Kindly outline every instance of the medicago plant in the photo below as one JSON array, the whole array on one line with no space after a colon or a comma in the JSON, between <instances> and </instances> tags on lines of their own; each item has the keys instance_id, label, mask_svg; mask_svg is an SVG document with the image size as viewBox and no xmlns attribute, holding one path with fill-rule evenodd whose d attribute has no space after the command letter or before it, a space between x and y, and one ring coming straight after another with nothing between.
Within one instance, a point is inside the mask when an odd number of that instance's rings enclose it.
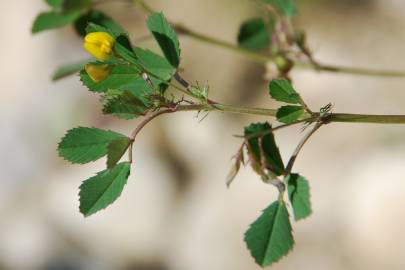
<instances>
[{"instance_id":1,"label":"medicago plant","mask_svg":"<svg viewBox=\"0 0 405 270\"><path fill-rule=\"evenodd\" d=\"M148 13L146 26L162 51L162 56L131 42L128 33L110 17L97 8L107 1L75 0L47 0L50 11L39 14L31 28L34 33L71 24L84 39L84 47L94 58L61 67L53 76L54 80L79 72L81 82L91 91L100 95L104 114L110 114L123 119L143 118L129 137L113 131L86 127L79 127L69 130L58 145L59 155L71 163L84 164L107 156L106 169L83 182L80 188L80 211L85 216L89 216L109 206L120 196L130 174L133 146L138 134L147 124L160 115L185 111L237 113L274 117L282 124L254 123L244 128L244 133L241 137L241 145L235 156L235 162L226 181L229 186L242 165L249 164L264 183L273 185L279 190L279 195L248 228L244 237L247 246L256 262L261 266L268 266L278 261L293 249L294 242L291 220L299 221L311 215L309 184L305 177L292 171L297 156L308 139L322 126L335 122L380 123L405 123L405 115L368 115L332 113L330 103L317 110L309 108L303 98L292 85L289 73L296 65L320 71L380 76L405 76L402 72L372 70L331 66L317 62L308 48L304 32L296 30L291 22L297 11L293 0L263 0L251 1L260 8L260 16L248 20L241 25L236 45L201 34L182 25L168 22L163 13L156 12L142 0L120 0L137 7ZM277 70L276 78L269 82L268 97L286 104L276 109L242 107L222 104L209 98L208 87L189 83L180 73L181 52L178 35L185 35L241 54L256 62L273 65ZM301 123L306 132L287 162L282 159L273 134L276 130ZM173 95L176 90L181 95Z\"/></svg>"}]
</instances>

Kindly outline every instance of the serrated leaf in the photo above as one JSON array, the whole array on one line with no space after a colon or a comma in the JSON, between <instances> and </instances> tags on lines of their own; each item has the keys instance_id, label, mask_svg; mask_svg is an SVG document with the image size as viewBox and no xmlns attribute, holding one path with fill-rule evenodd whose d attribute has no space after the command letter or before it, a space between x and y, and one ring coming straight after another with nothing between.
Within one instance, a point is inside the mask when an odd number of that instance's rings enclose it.
<instances>
[{"instance_id":1,"label":"serrated leaf","mask_svg":"<svg viewBox=\"0 0 405 270\"><path fill-rule=\"evenodd\" d=\"M264 2L271 5L272 6L282 15L286 17L291 17L296 15L297 14L297 10L294 0L261 0Z\"/></svg>"},{"instance_id":2,"label":"serrated leaf","mask_svg":"<svg viewBox=\"0 0 405 270\"><path fill-rule=\"evenodd\" d=\"M87 217L105 208L114 202L121 194L130 173L130 162L122 162L111 168L100 172L95 176L88 179L81 184L79 193L80 199L80 212Z\"/></svg>"},{"instance_id":3,"label":"serrated leaf","mask_svg":"<svg viewBox=\"0 0 405 270\"><path fill-rule=\"evenodd\" d=\"M113 168L125 153L129 146L131 142L129 138L125 137L113 141L108 145L107 162L107 168Z\"/></svg>"},{"instance_id":4,"label":"serrated leaf","mask_svg":"<svg viewBox=\"0 0 405 270\"><path fill-rule=\"evenodd\" d=\"M83 60L73 63L64 65L59 67L54 73L52 77L52 80L55 81L63 78L80 72L87 63L92 61L93 59L94 58L90 58L88 59Z\"/></svg>"},{"instance_id":5,"label":"serrated leaf","mask_svg":"<svg viewBox=\"0 0 405 270\"><path fill-rule=\"evenodd\" d=\"M80 127L69 130L67 133L62 139L58 146L59 155L66 160L76 164L82 164L97 160L107 154L108 150L108 145L113 141L118 139L127 138L123 135L109 130L104 130L95 128L81 127Z\"/></svg>"},{"instance_id":6,"label":"serrated leaf","mask_svg":"<svg viewBox=\"0 0 405 270\"><path fill-rule=\"evenodd\" d=\"M298 174L291 174L287 176L286 182L288 187L288 192L289 198L293 208L294 216L296 221L303 219L309 216L312 212L310 198L309 184L307 180L302 176Z\"/></svg>"},{"instance_id":7,"label":"serrated leaf","mask_svg":"<svg viewBox=\"0 0 405 270\"><path fill-rule=\"evenodd\" d=\"M284 202L276 201L263 211L262 215L252 224L245 234L245 241L249 250L257 263L263 267L268 266L278 261L290 251L293 247L294 241L288 212Z\"/></svg>"},{"instance_id":8,"label":"serrated leaf","mask_svg":"<svg viewBox=\"0 0 405 270\"><path fill-rule=\"evenodd\" d=\"M180 62L180 47L178 39L176 34L162 13L155 13L148 17L147 22L147 26L150 31L158 43L167 60L168 60L171 65L177 68Z\"/></svg>"},{"instance_id":9,"label":"serrated leaf","mask_svg":"<svg viewBox=\"0 0 405 270\"><path fill-rule=\"evenodd\" d=\"M166 59L159 55L149 50L140 48L136 46L134 49L135 53L138 58L139 63L145 70L154 75L165 81L169 81L176 71L176 70Z\"/></svg>"},{"instance_id":10,"label":"serrated leaf","mask_svg":"<svg viewBox=\"0 0 405 270\"><path fill-rule=\"evenodd\" d=\"M273 99L287 103L294 104L299 104L301 100L301 99L299 95L287 80L283 79L275 79L277 80L272 80L269 85L270 94Z\"/></svg>"},{"instance_id":11,"label":"serrated leaf","mask_svg":"<svg viewBox=\"0 0 405 270\"><path fill-rule=\"evenodd\" d=\"M286 105L288 106L283 106L278 109L276 115L277 120L280 122L288 124L296 121L303 115L304 115L305 110L304 109L302 106L298 106Z\"/></svg>"},{"instance_id":12,"label":"serrated leaf","mask_svg":"<svg viewBox=\"0 0 405 270\"><path fill-rule=\"evenodd\" d=\"M270 124L266 122L267 123L260 123L252 124L245 128L245 137L253 136L254 138L247 139L247 144L248 152L252 166L255 171L260 174L264 169L268 169L277 175L281 175L284 173L285 169L280 153L275 141L273 133L271 131L272 128Z\"/></svg>"},{"instance_id":13,"label":"serrated leaf","mask_svg":"<svg viewBox=\"0 0 405 270\"><path fill-rule=\"evenodd\" d=\"M36 18L33 24L32 29L32 33L37 33L46 30L52 29L59 28L74 22L75 20L79 18L82 12L81 10L75 10L70 12L62 13L55 12L53 11L40 13Z\"/></svg>"},{"instance_id":14,"label":"serrated leaf","mask_svg":"<svg viewBox=\"0 0 405 270\"><path fill-rule=\"evenodd\" d=\"M150 108L152 104L146 104L142 101L137 98L131 93L127 91L119 91L109 90L106 94L104 98L104 102L103 111L104 114L112 114L126 120L133 119L141 115L145 115Z\"/></svg>"},{"instance_id":15,"label":"serrated leaf","mask_svg":"<svg viewBox=\"0 0 405 270\"><path fill-rule=\"evenodd\" d=\"M239 30L238 39L238 44L243 48L254 50L259 50L268 47L270 44L270 35L267 30L265 22L262 18L253 18L243 22Z\"/></svg>"},{"instance_id":16,"label":"serrated leaf","mask_svg":"<svg viewBox=\"0 0 405 270\"><path fill-rule=\"evenodd\" d=\"M94 24L99 25L113 32L118 34L121 33L125 32L123 28L109 16L107 15L103 12L96 10L90 10L90 11L83 15L77 20L75 22L75 29L78 33L80 35L84 37L86 34L86 29L90 22Z\"/></svg>"}]
</instances>

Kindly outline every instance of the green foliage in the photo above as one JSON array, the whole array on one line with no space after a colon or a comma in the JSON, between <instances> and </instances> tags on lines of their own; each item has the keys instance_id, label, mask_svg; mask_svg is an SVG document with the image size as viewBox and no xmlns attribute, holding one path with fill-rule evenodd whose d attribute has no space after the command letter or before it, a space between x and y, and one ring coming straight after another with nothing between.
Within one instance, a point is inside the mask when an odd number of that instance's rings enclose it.
<instances>
[{"instance_id":1,"label":"green foliage","mask_svg":"<svg viewBox=\"0 0 405 270\"><path fill-rule=\"evenodd\" d=\"M277 80L272 80L269 85L270 94L272 98L278 101L279 101L292 104L299 104L301 100L301 99L299 95L294 89L288 81L284 79L275 79Z\"/></svg>"},{"instance_id":2,"label":"green foliage","mask_svg":"<svg viewBox=\"0 0 405 270\"><path fill-rule=\"evenodd\" d=\"M94 161L104 156L108 153L108 147L110 143L118 139L126 138L125 136L115 132L108 130L103 130L95 128L80 127L69 130L67 133L62 139L58 146L59 155L66 160L76 164L82 164Z\"/></svg>"},{"instance_id":3,"label":"green foliage","mask_svg":"<svg viewBox=\"0 0 405 270\"><path fill-rule=\"evenodd\" d=\"M147 20L147 26L150 31L158 43L166 58L172 66L178 68L180 61L180 47L179 42L177 36L175 32L167 21L163 14L164 13L153 13Z\"/></svg>"},{"instance_id":4,"label":"green foliage","mask_svg":"<svg viewBox=\"0 0 405 270\"><path fill-rule=\"evenodd\" d=\"M303 107L299 106L287 105L288 106L283 106L278 109L276 115L276 117L279 122L286 123L286 124L294 122L298 120L304 115L305 111Z\"/></svg>"},{"instance_id":5,"label":"green foliage","mask_svg":"<svg viewBox=\"0 0 405 270\"><path fill-rule=\"evenodd\" d=\"M294 16L297 14L297 10L294 0L262 0L264 3L269 4L275 8L280 14L286 17L289 17Z\"/></svg>"},{"instance_id":6,"label":"green foliage","mask_svg":"<svg viewBox=\"0 0 405 270\"><path fill-rule=\"evenodd\" d=\"M123 28L110 17L103 12L96 10L90 10L90 11L83 15L75 21L74 26L75 24L75 29L79 35L83 36L83 37L87 34L86 30L87 26L91 23L102 26L103 27L110 30L115 33L121 33L125 32Z\"/></svg>"},{"instance_id":7,"label":"green foliage","mask_svg":"<svg viewBox=\"0 0 405 270\"><path fill-rule=\"evenodd\" d=\"M136 55L138 59L138 63L148 72L156 76L165 81L169 81L177 70L163 57L147 49L143 49L135 46L134 50Z\"/></svg>"},{"instance_id":8,"label":"green foliage","mask_svg":"<svg viewBox=\"0 0 405 270\"><path fill-rule=\"evenodd\" d=\"M252 224L245 234L245 241L249 250L257 263L262 266L268 266L280 260L284 256L293 248L294 242L292 234L292 230L287 209L283 201L276 201L263 211L262 215Z\"/></svg>"},{"instance_id":9,"label":"green foliage","mask_svg":"<svg viewBox=\"0 0 405 270\"><path fill-rule=\"evenodd\" d=\"M78 11L73 11L65 13L60 13L52 11L50 12L44 12L39 14L36 18L33 24L32 29L32 33L37 33L46 30L50 29L59 28L72 23L77 19L79 18L82 12L80 10Z\"/></svg>"},{"instance_id":10,"label":"green foliage","mask_svg":"<svg viewBox=\"0 0 405 270\"><path fill-rule=\"evenodd\" d=\"M82 70L85 65L93 60L94 59L91 58L83 60L73 63L64 65L59 67L54 73L52 77L52 80L55 81L61 79L70 75L78 73Z\"/></svg>"},{"instance_id":11,"label":"green foliage","mask_svg":"<svg viewBox=\"0 0 405 270\"><path fill-rule=\"evenodd\" d=\"M62 7L64 11L77 10L84 10L89 9L92 3L91 0L64 0L63 3Z\"/></svg>"},{"instance_id":12,"label":"green foliage","mask_svg":"<svg viewBox=\"0 0 405 270\"><path fill-rule=\"evenodd\" d=\"M104 96L104 100L103 113L116 115L117 117L128 120L133 119L141 115L144 115L150 109L150 105L145 103L136 97L130 92L126 91L108 90Z\"/></svg>"},{"instance_id":13,"label":"green foliage","mask_svg":"<svg viewBox=\"0 0 405 270\"><path fill-rule=\"evenodd\" d=\"M239 30L238 38L238 42L239 46L247 49L256 50L264 49L270 45L270 35L267 30L265 22L262 18L253 18L244 22L241 26Z\"/></svg>"},{"instance_id":14,"label":"green foliage","mask_svg":"<svg viewBox=\"0 0 405 270\"><path fill-rule=\"evenodd\" d=\"M287 176L285 183L286 182L288 186L288 192L289 198L293 208L294 216L296 221L303 219L309 216L312 212L310 199L309 184L305 178L298 174L291 174Z\"/></svg>"},{"instance_id":15,"label":"green foliage","mask_svg":"<svg viewBox=\"0 0 405 270\"><path fill-rule=\"evenodd\" d=\"M132 64L137 65L138 65L138 62L135 54L130 42L129 38L127 34L121 34L116 37L116 43L114 47L115 52L121 57L125 60Z\"/></svg>"},{"instance_id":16,"label":"green foliage","mask_svg":"<svg viewBox=\"0 0 405 270\"><path fill-rule=\"evenodd\" d=\"M246 128L244 133L245 137L254 137L247 140L247 144L248 152L253 169L259 174L263 174L264 168L272 172L277 175L281 175L284 173L285 169L280 153L275 141L274 136L271 130L272 128L270 124L266 122L267 123L260 123L252 124Z\"/></svg>"},{"instance_id":17,"label":"green foliage","mask_svg":"<svg viewBox=\"0 0 405 270\"><path fill-rule=\"evenodd\" d=\"M64 0L45 0L49 6L53 8L54 9L58 9L62 8L62 7Z\"/></svg>"},{"instance_id":18,"label":"green foliage","mask_svg":"<svg viewBox=\"0 0 405 270\"><path fill-rule=\"evenodd\" d=\"M131 142L130 138L125 137L114 140L108 145L107 162L107 168L111 168L115 166L116 165L127 150Z\"/></svg>"},{"instance_id":19,"label":"green foliage","mask_svg":"<svg viewBox=\"0 0 405 270\"><path fill-rule=\"evenodd\" d=\"M51 8L52 6L52 11L47 12L43 12L38 15L34 21L32 28L32 33L37 33L46 30L58 28L65 26L74 22L85 12L90 8L91 2L90 0L45 0Z\"/></svg>"},{"instance_id":20,"label":"green foliage","mask_svg":"<svg viewBox=\"0 0 405 270\"><path fill-rule=\"evenodd\" d=\"M100 172L95 176L88 179L81 184L79 193L80 199L80 212L86 217L91 215L113 203L121 194L130 173L130 163L126 162L122 162L109 169Z\"/></svg>"}]
</instances>

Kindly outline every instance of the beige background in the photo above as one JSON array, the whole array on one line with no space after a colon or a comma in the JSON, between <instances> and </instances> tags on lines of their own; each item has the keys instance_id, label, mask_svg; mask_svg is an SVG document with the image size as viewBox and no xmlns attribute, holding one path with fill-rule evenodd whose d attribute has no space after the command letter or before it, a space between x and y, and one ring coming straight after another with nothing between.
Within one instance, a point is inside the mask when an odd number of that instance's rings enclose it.
<instances>
[{"instance_id":1,"label":"beige background","mask_svg":"<svg viewBox=\"0 0 405 270\"><path fill-rule=\"evenodd\" d=\"M149 125L140 135L135 148L135 162L130 179L120 199L106 210L84 220L78 210L78 188L81 182L103 168L103 161L83 166L70 165L59 158L55 150L57 143L66 130L79 125L114 129L127 135L135 125L137 121L121 121L101 114L98 98L83 87L76 76L52 84L49 78L54 69L61 64L80 59L87 54L81 49L81 42L69 27L32 36L29 31L35 15L47 6L39 0L31 1L0 1L1 52L1 86L0 180L0 269L115 269L238 270L257 269L243 242L243 231L276 196L274 189L261 183L249 168L243 169L231 188L227 191L224 179L240 141L231 135L241 133L244 126L252 121L273 120L212 113L200 124L194 113L181 113L163 117ZM331 124L321 129L306 146L294 167L311 181L314 214L304 221L293 225L296 239L295 250L272 269L404 269L405 227L405 126ZM300 1L300 14L295 23L306 30L316 58L327 63L386 69L405 69L403 45L405 41L405 2L400 0L372 0L318 1ZM226 103L268 107L276 106L267 96L263 68L238 55L181 37L183 75L191 80L209 84L212 98ZM316 109L330 102L334 103L334 112L405 114L405 79L377 78L321 73L296 69L292 75L296 87L312 108ZM233 42L240 22L255 14L253 1L243 0L233 1L161 0L149 2L156 8L164 11L168 17L205 33ZM133 39L145 35L144 14L120 4L112 4L104 7L114 18L126 25ZM291 153L300 135L298 127L278 132L277 138L285 158ZM153 46L150 42L142 45Z\"/></svg>"}]
</instances>

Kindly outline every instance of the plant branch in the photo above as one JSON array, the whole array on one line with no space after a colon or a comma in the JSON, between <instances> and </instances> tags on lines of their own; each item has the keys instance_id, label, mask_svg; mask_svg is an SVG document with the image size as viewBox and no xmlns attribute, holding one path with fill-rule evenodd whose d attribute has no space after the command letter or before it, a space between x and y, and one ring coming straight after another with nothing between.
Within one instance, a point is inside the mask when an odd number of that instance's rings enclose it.
<instances>
[{"instance_id":1,"label":"plant branch","mask_svg":"<svg viewBox=\"0 0 405 270\"><path fill-rule=\"evenodd\" d=\"M197 32L181 24L176 23L172 23L172 26L178 34L187 36L202 42L220 47L237 53L246 57L255 62L260 63L274 62L275 57L270 55L266 55L245 49L226 41ZM391 77L405 77L405 71L385 70L380 70L364 68L350 67L326 64L323 64L313 59L309 62L296 60L295 62L298 67L309 69L312 69L319 72L329 72L346 74L370 76ZM134 3L139 5L142 9L148 13L153 13L156 11L148 5L144 0L133 0Z\"/></svg>"},{"instance_id":2,"label":"plant branch","mask_svg":"<svg viewBox=\"0 0 405 270\"><path fill-rule=\"evenodd\" d=\"M286 169L285 175L287 175L291 173L292 168L299 153L305 144L309 139L309 138L325 123L321 121L316 123L312 130L305 135L297 146L288 162Z\"/></svg>"},{"instance_id":3,"label":"plant branch","mask_svg":"<svg viewBox=\"0 0 405 270\"><path fill-rule=\"evenodd\" d=\"M164 114L172 113L176 111L176 108L172 108L174 109L167 109L155 112L145 117L145 119L135 128L130 137L129 155L129 162L132 163L133 157L132 153L133 145L134 142L137 136L142 129L150 122L157 117Z\"/></svg>"}]
</instances>

